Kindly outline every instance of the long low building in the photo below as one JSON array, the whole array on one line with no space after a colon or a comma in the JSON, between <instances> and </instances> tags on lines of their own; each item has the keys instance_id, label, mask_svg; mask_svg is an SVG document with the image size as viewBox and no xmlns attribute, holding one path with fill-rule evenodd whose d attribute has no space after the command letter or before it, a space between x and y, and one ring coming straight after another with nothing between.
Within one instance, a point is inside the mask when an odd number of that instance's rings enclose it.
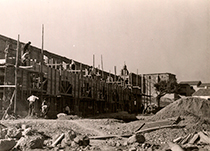
<instances>
[{"instance_id":1,"label":"long low building","mask_svg":"<svg viewBox=\"0 0 210 151\"><path fill-rule=\"evenodd\" d=\"M69 106L71 111L76 114L83 116L94 115L99 113L123 111L135 112L139 112L141 108L143 92L142 92L144 84L141 75L137 75L133 73L123 72L123 68L120 76L110 73L62 56L57 55L48 51L37 48L33 46L30 46L30 52L24 64L21 60L22 55L23 56L24 52L23 48L25 44L16 40L0 35L0 111L4 112L7 111L14 112L22 116L27 116L28 104L27 98L32 94L38 96L40 99L36 101L35 110L36 114L39 115L42 101L45 100L50 104L49 117L55 117L56 114L64 111L65 106Z\"/></svg>"}]
</instances>

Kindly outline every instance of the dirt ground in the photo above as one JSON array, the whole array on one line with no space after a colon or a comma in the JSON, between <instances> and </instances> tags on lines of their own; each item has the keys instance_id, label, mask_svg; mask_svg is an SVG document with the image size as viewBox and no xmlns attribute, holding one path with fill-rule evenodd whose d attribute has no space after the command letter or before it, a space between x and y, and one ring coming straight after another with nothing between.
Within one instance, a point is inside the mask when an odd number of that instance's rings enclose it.
<instances>
[{"instance_id":1,"label":"dirt ground","mask_svg":"<svg viewBox=\"0 0 210 151\"><path fill-rule=\"evenodd\" d=\"M61 119L63 120L57 119L53 120L49 119L27 119L7 120L1 121L1 125L2 124L8 127L16 127L23 124L28 126L41 132L53 138L60 135L60 134L64 133L70 129L74 130L77 133L91 137L92 136L97 136L116 135L133 134L134 131L139 128L139 127L144 121L145 120L133 121L135 122L126 123L121 120L113 119L107 119L103 118L105 119L79 119L69 120ZM112 139L101 140L95 139L90 139L90 145L88 150L105 150L109 151L114 150L122 148L124 150L129 149L124 146L122 146L124 142L125 142L127 138L114 138ZM117 141L120 145L116 146ZM45 149L48 150L50 149Z\"/></svg>"},{"instance_id":2,"label":"dirt ground","mask_svg":"<svg viewBox=\"0 0 210 151\"><path fill-rule=\"evenodd\" d=\"M19 125L26 125L43 133L51 137L52 139L69 130L70 129L74 130L76 133L88 136L88 137L97 136L105 136L120 135L118 136L127 135L132 135L143 123L147 123L141 130L160 125L165 122L170 122L170 120L174 120L174 118L160 121L159 124L156 120L155 122L150 120L151 115L137 115L138 120L132 121L127 123L121 120L109 118L98 119L75 119L69 120L61 119L63 120L57 119L53 120L49 119L27 119L7 120L1 121L1 125L2 124L8 127L16 127ZM164 147L168 141L172 141L176 138L184 136L189 133L193 132L198 131L196 124L199 124L194 117L186 117L179 123L188 125L184 128L168 128L160 129L155 131L144 133L146 141L144 144L148 143L149 144L161 146ZM129 150L139 150L142 148L142 144L135 143L133 144L125 144L128 138L124 137L114 137L116 138L98 139L90 139L90 146L83 148L79 148L78 150L100 150L104 151ZM210 130L210 127L204 124L199 126L199 130L205 128ZM50 150L49 148L44 148L42 149L35 149L38 150ZM69 148L65 150L76 150L78 149L74 149ZM55 148L51 149L51 150L55 150ZM159 151L161 149L159 146Z\"/></svg>"},{"instance_id":3,"label":"dirt ground","mask_svg":"<svg viewBox=\"0 0 210 151\"><path fill-rule=\"evenodd\" d=\"M45 140L41 149L24 149L27 150L75 150L116 151L166 151L170 151L169 148L168 142L174 142L174 140L181 137L181 142L175 142L183 147L185 151L206 151L210 150L210 142L206 144L200 143L195 143L189 147L188 143L198 132L207 133L207 142L210 141L210 115L206 114L209 107L210 103L205 100L190 98L183 100L180 100L166 107L153 116L152 114L146 115L139 115L129 114L125 112L115 113L97 116L98 117L82 118L75 116L66 116L57 119L23 118L12 120L0 120L0 129L2 124L9 128L16 127L20 127L24 125L44 135L49 136ZM49 148L48 144L53 142L64 133L68 132L69 130L73 130L78 135L86 136L90 139L89 145L82 146L72 145L61 147L62 141L52 148ZM145 138L140 140L141 142L132 139L133 137L137 138L136 133L140 129L140 134ZM162 128L162 126L167 126L176 125L175 127L168 127ZM197 109L199 105L200 107L199 113ZM153 130L147 130L153 128Z\"/></svg>"}]
</instances>

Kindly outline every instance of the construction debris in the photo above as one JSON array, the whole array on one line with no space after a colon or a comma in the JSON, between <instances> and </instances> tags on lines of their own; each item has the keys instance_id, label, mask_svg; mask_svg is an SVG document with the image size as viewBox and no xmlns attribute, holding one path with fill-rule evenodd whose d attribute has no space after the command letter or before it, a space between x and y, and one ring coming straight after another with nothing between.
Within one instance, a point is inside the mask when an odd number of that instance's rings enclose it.
<instances>
[{"instance_id":1,"label":"construction debris","mask_svg":"<svg viewBox=\"0 0 210 151\"><path fill-rule=\"evenodd\" d=\"M15 145L16 144L16 140L14 139L0 139L0 151L8 151L12 149Z\"/></svg>"},{"instance_id":2,"label":"construction debris","mask_svg":"<svg viewBox=\"0 0 210 151\"><path fill-rule=\"evenodd\" d=\"M172 146L176 146L175 148L177 148L177 146L182 146L182 148L185 148L185 150L196 149L198 149L199 146L204 145L210 145L210 135L208 135L208 132L204 132L200 131L201 132L188 134L187 135L183 137L179 137L173 140L173 142L169 142L168 145L172 147ZM173 151L172 148L171 150Z\"/></svg>"},{"instance_id":3,"label":"construction debris","mask_svg":"<svg viewBox=\"0 0 210 151\"><path fill-rule=\"evenodd\" d=\"M197 151L202 150L206 151L210 150L210 127L209 118L202 118L202 114L201 116L189 114L184 116L180 113L187 113L183 111L180 111L178 116L159 120L151 120L150 116L138 116L138 120L127 123L122 120L110 118L102 118L92 119L88 118L84 119L77 119L71 120L65 117L69 115L64 115L64 120L54 120L38 119L32 120L28 119L20 120L6 120L2 121L2 127L0 124L0 140L5 143L16 142L12 150L29 150L33 149L44 150L79 150L83 151L96 150L102 150L149 151ZM172 115L175 111L171 109L171 113L167 108L167 114ZM206 109L205 104L202 108L200 105L200 109ZM152 117L157 117L157 114ZM194 103L200 103L195 101ZM63 118L61 114L61 118Z\"/></svg>"}]
</instances>

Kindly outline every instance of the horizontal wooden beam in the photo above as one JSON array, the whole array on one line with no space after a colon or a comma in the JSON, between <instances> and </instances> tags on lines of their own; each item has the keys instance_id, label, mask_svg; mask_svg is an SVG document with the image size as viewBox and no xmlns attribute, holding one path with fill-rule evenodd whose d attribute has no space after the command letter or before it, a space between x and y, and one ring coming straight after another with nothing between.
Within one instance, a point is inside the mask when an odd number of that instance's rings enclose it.
<instances>
[{"instance_id":1,"label":"horizontal wooden beam","mask_svg":"<svg viewBox=\"0 0 210 151\"><path fill-rule=\"evenodd\" d=\"M133 86L133 88L141 89L141 87L139 86Z\"/></svg>"},{"instance_id":2,"label":"horizontal wooden beam","mask_svg":"<svg viewBox=\"0 0 210 151\"><path fill-rule=\"evenodd\" d=\"M60 93L57 95L66 96L73 97L73 95L72 94Z\"/></svg>"},{"instance_id":3,"label":"horizontal wooden beam","mask_svg":"<svg viewBox=\"0 0 210 151\"><path fill-rule=\"evenodd\" d=\"M61 64L45 64L51 66L55 65L59 66L57 65L61 66L63 64L59 63Z\"/></svg>"},{"instance_id":4,"label":"horizontal wooden beam","mask_svg":"<svg viewBox=\"0 0 210 151\"><path fill-rule=\"evenodd\" d=\"M66 70L69 72L85 72L85 70Z\"/></svg>"},{"instance_id":5,"label":"horizontal wooden beam","mask_svg":"<svg viewBox=\"0 0 210 151\"><path fill-rule=\"evenodd\" d=\"M15 87L15 85L0 85L1 88L8 87Z\"/></svg>"},{"instance_id":6,"label":"horizontal wooden beam","mask_svg":"<svg viewBox=\"0 0 210 151\"><path fill-rule=\"evenodd\" d=\"M28 68L33 68L33 66L19 66L19 68L30 69Z\"/></svg>"}]
</instances>

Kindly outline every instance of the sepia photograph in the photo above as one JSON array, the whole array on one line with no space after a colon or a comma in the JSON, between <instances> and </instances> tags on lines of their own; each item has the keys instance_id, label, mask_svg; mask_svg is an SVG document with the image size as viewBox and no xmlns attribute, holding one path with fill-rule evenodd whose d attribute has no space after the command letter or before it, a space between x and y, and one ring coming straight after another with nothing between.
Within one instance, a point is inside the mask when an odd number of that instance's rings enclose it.
<instances>
[{"instance_id":1,"label":"sepia photograph","mask_svg":"<svg viewBox=\"0 0 210 151\"><path fill-rule=\"evenodd\" d=\"M210 0L204 0L0 0L0 138L0 151L210 151Z\"/></svg>"}]
</instances>

